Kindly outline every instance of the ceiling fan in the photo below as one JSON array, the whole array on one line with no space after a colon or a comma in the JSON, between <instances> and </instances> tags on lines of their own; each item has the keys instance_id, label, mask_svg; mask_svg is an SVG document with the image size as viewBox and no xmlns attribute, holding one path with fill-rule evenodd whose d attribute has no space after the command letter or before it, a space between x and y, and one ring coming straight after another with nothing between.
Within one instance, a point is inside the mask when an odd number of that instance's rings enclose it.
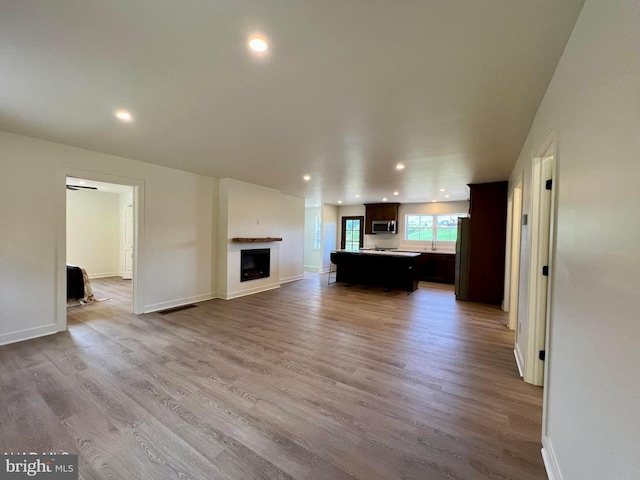
<instances>
[{"instance_id":1,"label":"ceiling fan","mask_svg":"<svg viewBox=\"0 0 640 480\"><path fill-rule=\"evenodd\" d=\"M98 188L96 187L91 186L71 185L66 185L66 188L69 190L75 191L81 189L94 190L98 190Z\"/></svg>"}]
</instances>

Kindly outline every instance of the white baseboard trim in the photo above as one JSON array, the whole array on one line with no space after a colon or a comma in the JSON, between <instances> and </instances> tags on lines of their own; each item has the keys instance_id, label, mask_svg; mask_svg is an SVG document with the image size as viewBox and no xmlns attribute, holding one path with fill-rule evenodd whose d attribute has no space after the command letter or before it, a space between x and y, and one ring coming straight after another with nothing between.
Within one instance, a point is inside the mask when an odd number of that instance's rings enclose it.
<instances>
[{"instance_id":1,"label":"white baseboard trim","mask_svg":"<svg viewBox=\"0 0 640 480\"><path fill-rule=\"evenodd\" d=\"M112 273L107 273L89 274L89 279L95 279L113 277L121 277L121 274L117 272L110 272Z\"/></svg>"},{"instance_id":2,"label":"white baseboard trim","mask_svg":"<svg viewBox=\"0 0 640 480\"><path fill-rule=\"evenodd\" d=\"M54 323L48 325L2 334L0 336L0 345L4 345L23 341L57 333L57 325Z\"/></svg>"},{"instance_id":3,"label":"white baseboard trim","mask_svg":"<svg viewBox=\"0 0 640 480\"><path fill-rule=\"evenodd\" d=\"M221 298L225 300L229 300L245 296L263 292L280 288L280 284L269 284L249 289L232 292L219 294L219 298Z\"/></svg>"},{"instance_id":4,"label":"white baseboard trim","mask_svg":"<svg viewBox=\"0 0 640 480\"><path fill-rule=\"evenodd\" d=\"M297 275L285 278L281 278L280 280L280 284L287 283L294 281L300 280L304 278L304 274L300 274L302 275Z\"/></svg>"},{"instance_id":5,"label":"white baseboard trim","mask_svg":"<svg viewBox=\"0 0 640 480\"><path fill-rule=\"evenodd\" d=\"M543 447L541 451L543 459L543 461L549 480L562 480L562 476L558 465L556 457L549 438L543 435L542 442Z\"/></svg>"},{"instance_id":6,"label":"white baseboard trim","mask_svg":"<svg viewBox=\"0 0 640 480\"><path fill-rule=\"evenodd\" d=\"M184 305L205 301L213 299L218 297L213 293L205 294L168 301L144 306L143 313L150 313L171 308L178 307Z\"/></svg>"},{"instance_id":7,"label":"white baseboard trim","mask_svg":"<svg viewBox=\"0 0 640 480\"><path fill-rule=\"evenodd\" d=\"M321 271L320 267L312 266L308 266L306 265L303 267L305 272L317 273Z\"/></svg>"},{"instance_id":8,"label":"white baseboard trim","mask_svg":"<svg viewBox=\"0 0 640 480\"><path fill-rule=\"evenodd\" d=\"M323 269L318 272L324 274L331 272L330 271L330 269Z\"/></svg>"},{"instance_id":9,"label":"white baseboard trim","mask_svg":"<svg viewBox=\"0 0 640 480\"><path fill-rule=\"evenodd\" d=\"M516 362L520 377L523 378L524 371L523 366L522 355L519 348L518 344L516 344L514 350L514 354Z\"/></svg>"}]
</instances>

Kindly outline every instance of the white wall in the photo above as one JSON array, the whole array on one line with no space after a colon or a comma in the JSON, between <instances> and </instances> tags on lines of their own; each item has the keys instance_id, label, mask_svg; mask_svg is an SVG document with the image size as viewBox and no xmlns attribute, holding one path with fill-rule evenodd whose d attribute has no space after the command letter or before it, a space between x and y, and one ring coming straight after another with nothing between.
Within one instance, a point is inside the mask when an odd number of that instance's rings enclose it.
<instances>
[{"instance_id":1,"label":"white wall","mask_svg":"<svg viewBox=\"0 0 640 480\"><path fill-rule=\"evenodd\" d=\"M229 213L227 189L228 182L219 180L214 182L218 197L217 202L214 202L214 211L217 210L217 231L216 237L217 257L218 265L217 269L216 296L220 298L224 298L228 289L228 272L227 268L229 253Z\"/></svg>"},{"instance_id":2,"label":"white wall","mask_svg":"<svg viewBox=\"0 0 640 480\"><path fill-rule=\"evenodd\" d=\"M214 294L211 272L212 200L212 182L211 178L170 169L162 173L154 171L149 180L145 180L146 224L145 256L147 275L144 282L152 282L154 286L154 295L145 294L145 302L150 310L170 307L172 302L187 303L213 298ZM167 302L165 298L173 298L178 299Z\"/></svg>"},{"instance_id":3,"label":"white wall","mask_svg":"<svg viewBox=\"0 0 640 480\"><path fill-rule=\"evenodd\" d=\"M389 234L364 235L364 248L380 247L385 248L396 248L404 250L431 250L431 241L426 246L424 242L404 241L405 227L405 215L410 214L437 214L468 213L469 207L469 201L455 201L457 202L404 203L400 205L397 228L398 234ZM365 216L365 205L351 205L349 206L339 206L338 214L337 244L340 245L342 230L342 217L347 216ZM455 252L455 244L439 243L437 246L438 250Z\"/></svg>"},{"instance_id":4,"label":"white wall","mask_svg":"<svg viewBox=\"0 0 640 480\"><path fill-rule=\"evenodd\" d=\"M65 250L65 242L59 242L59 228L65 238L65 194L64 175L60 176L60 169L67 168L137 179L145 183L145 208L143 212L145 228L144 269L138 274L143 276L142 302L146 311L212 297L211 256L212 182L210 178L123 158L0 131L0 223L2 230L0 237L0 344L56 332L58 296L57 274L64 264L59 265L59 249Z\"/></svg>"},{"instance_id":5,"label":"white wall","mask_svg":"<svg viewBox=\"0 0 640 480\"><path fill-rule=\"evenodd\" d=\"M282 194L280 198L280 235L283 239L280 245L280 282L283 283L304 278L304 230L305 214L304 199L300 197L296 197Z\"/></svg>"},{"instance_id":6,"label":"white wall","mask_svg":"<svg viewBox=\"0 0 640 480\"><path fill-rule=\"evenodd\" d=\"M320 248L315 249L316 221L317 217L321 220L322 216L321 207L307 207L305 210L304 237L304 270L312 272L319 272L321 268L321 257L322 247L320 243Z\"/></svg>"},{"instance_id":7,"label":"white wall","mask_svg":"<svg viewBox=\"0 0 640 480\"><path fill-rule=\"evenodd\" d=\"M219 214L218 241L219 261L218 294L221 298L230 299L279 287L281 283L280 265L284 265L283 280L287 281L302 278L304 215L304 199L283 195L280 191L232 179L221 179L219 183ZM240 282L240 263L241 249L270 248L270 277L244 282ZM231 243L233 237L282 237L284 242L252 243Z\"/></svg>"},{"instance_id":8,"label":"white wall","mask_svg":"<svg viewBox=\"0 0 640 480\"><path fill-rule=\"evenodd\" d=\"M324 204L322 208L322 233L321 272L328 272L330 269L330 252L336 249L337 242L336 240L338 224L338 208L334 205Z\"/></svg>"},{"instance_id":9,"label":"white wall","mask_svg":"<svg viewBox=\"0 0 640 480\"><path fill-rule=\"evenodd\" d=\"M638 478L640 474L640 311L640 220L640 54L640 2L619 0L599 1L587 0L533 124L529 135L511 177L510 189L524 171L524 213L531 213L531 176L532 160L552 130L557 146L556 243L552 250L550 344L545 386L547 398L546 435L543 439L546 461L553 479L573 480ZM519 314L526 327L527 281L529 273L529 227L523 227L520 302Z\"/></svg>"},{"instance_id":10,"label":"white wall","mask_svg":"<svg viewBox=\"0 0 640 480\"><path fill-rule=\"evenodd\" d=\"M119 203L120 197L118 193L79 190L75 191L67 190L67 220L66 224L67 238L67 263L83 267L91 279L118 275L119 269L119 240L120 226Z\"/></svg>"}]
</instances>

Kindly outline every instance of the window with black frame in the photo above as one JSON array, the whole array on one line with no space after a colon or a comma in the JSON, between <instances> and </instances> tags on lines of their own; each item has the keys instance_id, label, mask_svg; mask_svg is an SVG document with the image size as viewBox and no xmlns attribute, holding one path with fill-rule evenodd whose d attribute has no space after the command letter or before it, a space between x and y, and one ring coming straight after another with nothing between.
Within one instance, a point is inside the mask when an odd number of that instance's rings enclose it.
<instances>
[{"instance_id":1,"label":"window with black frame","mask_svg":"<svg viewBox=\"0 0 640 480\"><path fill-rule=\"evenodd\" d=\"M347 216L342 218L342 224L341 247L342 249L347 250L356 251L363 247L364 233L364 216Z\"/></svg>"}]
</instances>

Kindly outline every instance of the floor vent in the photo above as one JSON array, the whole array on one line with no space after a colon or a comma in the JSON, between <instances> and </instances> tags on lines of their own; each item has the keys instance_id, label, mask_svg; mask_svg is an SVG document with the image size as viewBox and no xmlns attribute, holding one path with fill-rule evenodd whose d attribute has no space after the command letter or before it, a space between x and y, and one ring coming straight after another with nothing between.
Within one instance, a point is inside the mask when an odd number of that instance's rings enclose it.
<instances>
[{"instance_id":1,"label":"floor vent","mask_svg":"<svg viewBox=\"0 0 640 480\"><path fill-rule=\"evenodd\" d=\"M184 305L155 312L163 315L174 313L185 310L198 307L196 306L198 305L189 304L185 305Z\"/></svg>"}]
</instances>

